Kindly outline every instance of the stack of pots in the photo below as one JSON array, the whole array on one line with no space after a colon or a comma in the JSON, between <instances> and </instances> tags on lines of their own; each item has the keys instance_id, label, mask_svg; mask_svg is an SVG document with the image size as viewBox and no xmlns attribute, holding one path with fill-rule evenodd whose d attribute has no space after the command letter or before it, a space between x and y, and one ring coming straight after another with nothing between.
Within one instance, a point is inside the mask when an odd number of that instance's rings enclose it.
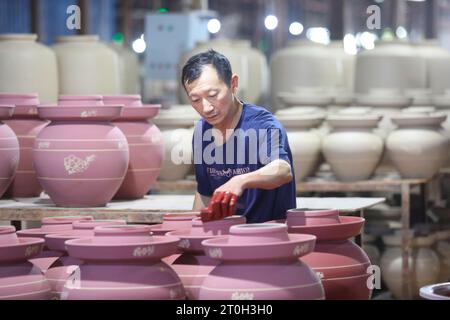
<instances>
[{"instance_id":1,"label":"stack of pots","mask_svg":"<svg viewBox=\"0 0 450 320\"><path fill-rule=\"evenodd\" d=\"M18 238L16 234L14 226L0 226L0 300L23 300L27 299L32 300L46 300L51 298L51 293L49 284L41 272L33 266L34 265L26 260L40 254L44 244L44 240L39 238Z\"/></svg>"},{"instance_id":2,"label":"stack of pots","mask_svg":"<svg viewBox=\"0 0 450 320\"><path fill-rule=\"evenodd\" d=\"M42 191L42 187L37 180L32 158L32 148L36 138L40 131L47 125L47 121L38 118L38 107L39 103L38 94L34 93L25 94L11 93L0 93L0 104L11 104L15 106L12 119L4 122L15 132L18 138L20 149L20 159L16 175L10 187L6 193L8 197L38 197Z\"/></svg>"},{"instance_id":3,"label":"stack of pots","mask_svg":"<svg viewBox=\"0 0 450 320\"><path fill-rule=\"evenodd\" d=\"M140 225L128 225L126 226L101 226L94 228L94 237L69 240L65 242L69 256L84 261L81 265L75 268L64 285L61 300L88 300L92 299L113 300L139 300L156 299L160 300L175 299L185 299L185 294L181 281L174 271L165 263L160 260L176 252L179 239L174 237L166 236L152 236L150 226Z\"/></svg>"},{"instance_id":4,"label":"stack of pots","mask_svg":"<svg viewBox=\"0 0 450 320\"><path fill-rule=\"evenodd\" d=\"M57 100L58 90L58 73L56 57L53 51L49 48L37 42L37 34L0 34L0 92L10 92L23 93L36 92L43 103L53 103Z\"/></svg>"},{"instance_id":5,"label":"stack of pots","mask_svg":"<svg viewBox=\"0 0 450 320\"><path fill-rule=\"evenodd\" d=\"M205 278L200 289L199 300L313 300L324 299L324 290L319 278L303 261L303 257L314 250L316 236L304 234L288 234L286 225L279 223L264 223L260 224L244 224L232 226L228 236L218 237L201 241L207 257L221 261Z\"/></svg>"},{"instance_id":6,"label":"stack of pots","mask_svg":"<svg viewBox=\"0 0 450 320\"><path fill-rule=\"evenodd\" d=\"M324 118L323 113L318 112L318 107L308 113L307 107L293 107L280 110L275 114L277 118L282 124L286 128L293 159L293 165L296 178L299 181L304 180L306 177L313 176L320 164L321 156L321 137L314 129L320 126Z\"/></svg>"},{"instance_id":7,"label":"stack of pots","mask_svg":"<svg viewBox=\"0 0 450 320\"><path fill-rule=\"evenodd\" d=\"M72 207L87 207L104 206L111 200L120 187L127 172L129 161L129 153L127 139L120 129L110 122L121 117L123 106L119 105L104 106L100 96L69 96L70 100L63 96L60 100L59 105L41 105L38 109L40 118L49 120L52 122L38 134L33 147L33 160L39 183L57 206Z\"/></svg>"},{"instance_id":8,"label":"stack of pots","mask_svg":"<svg viewBox=\"0 0 450 320\"><path fill-rule=\"evenodd\" d=\"M72 230L63 231L56 233L47 234L45 237L46 246L51 250L58 252L62 254L45 273L45 276L51 287L54 298L59 299L65 282L74 269L82 263L82 261L68 256L65 245L65 241L73 239L86 238L94 236L94 228L98 226L121 225L126 225L126 220L81 220L72 222Z\"/></svg>"},{"instance_id":9,"label":"stack of pots","mask_svg":"<svg viewBox=\"0 0 450 320\"><path fill-rule=\"evenodd\" d=\"M153 121L160 129L162 133L165 147L164 163L159 176L159 180L167 180L171 181L183 179L193 169L192 160L192 138L196 121L198 121L200 117L196 111L189 105L173 106L167 109L162 109L157 117Z\"/></svg>"},{"instance_id":10,"label":"stack of pots","mask_svg":"<svg viewBox=\"0 0 450 320\"><path fill-rule=\"evenodd\" d=\"M330 165L333 172L340 181L354 181L365 180L371 177L381 159L384 149L383 139L373 132L380 120L380 117L375 115L347 115L341 114L339 115L332 115L327 117L327 123L331 128L331 132L323 138L322 145L322 151L326 160Z\"/></svg>"},{"instance_id":11,"label":"stack of pots","mask_svg":"<svg viewBox=\"0 0 450 320\"><path fill-rule=\"evenodd\" d=\"M14 107L13 105L0 105L0 178L0 196L1 198L13 180L15 176L19 162L19 142L16 135L9 126L2 122L2 120L8 119L13 115Z\"/></svg>"},{"instance_id":12,"label":"stack of pots","mask_svg":"<svg viewBox=\"0 0 450 320\"><path fill-rule=\"evenodd\" d=\"M184 286L188 300L199 300L199 291L204 279L220 262L205 255L203 248L201 244L203 240L214 238L229 234L229 230L231 226L245 223L245 217L233 216L220 220L204 222L199 218L193 219L191 223L193 227L186 229L178 230L170 232L167 234L181 239L178 245L183 253L170 264L180 278Z\"/></svg>"},{"instance_id":13,"label":"stack of pots","mask_svg":"<svg viewBox=\"0 0 450 320\"><path fill-rule=\"evenodd\" d=\"M318 238L313 252L300 258L320 276L325 292L325 298L331 300L363 300L370 299L372 291L368 280L371 275L368 269L371 263L367 255L362 249L349 239L360 234L362 231L365 219L359 217L345 216L340 216L338 210L322 210L292 209L287 212L287 218L286 222L290 233L311 234Z\"/></svg>"},{"instance_id":14,"label":"stack of pots","mask_svg":"<svg viewBox=\"0 0 450 320\"><path fill-rule=\"evenodd\" d=\"M127 139L129 148L129 163L126 175L122 184L114 197L116 199L136 199L141 198L147 194L154 184L160 172L163 163L164 153L164 146L161 132L156 125L149 121L158 114L161 105L152 104L143 106L140 95L119 95L117 96L103 96L103 101L106 106L111 105L124 105L121 116L113 122L124 134Z\"/></svg>"}]
</instances>

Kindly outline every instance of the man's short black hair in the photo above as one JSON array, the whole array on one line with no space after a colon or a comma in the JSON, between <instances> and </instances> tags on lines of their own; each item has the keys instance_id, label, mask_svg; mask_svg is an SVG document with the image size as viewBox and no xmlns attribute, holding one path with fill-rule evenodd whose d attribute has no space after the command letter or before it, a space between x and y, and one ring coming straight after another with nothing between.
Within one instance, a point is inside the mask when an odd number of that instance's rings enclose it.
<instances>
[{"instance_id":1,"label":"man's short black hair","mask_svg":"<svg viewBox=\"0 0 450 320\"><path fill-rule=\"evenodd\" d=\"M214 49L209 49L208 51L202 52L193 56L187 61L182 70L181 81L185 89L185 85L190 83L194 81L199 78L205 65L210 65L216 70L219 77L228 87L231 87L231 83L232 71L230 63L228 59L222 54L213 50Z\"/></svg>"}]
</instances>

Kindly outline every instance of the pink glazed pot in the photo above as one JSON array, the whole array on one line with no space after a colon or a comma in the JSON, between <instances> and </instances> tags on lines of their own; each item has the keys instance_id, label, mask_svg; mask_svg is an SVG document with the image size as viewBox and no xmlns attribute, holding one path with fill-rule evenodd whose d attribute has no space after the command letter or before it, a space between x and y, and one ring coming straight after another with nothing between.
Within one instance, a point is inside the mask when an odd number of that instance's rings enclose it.
<instances>
[{"instance_id":1,"label":"pink glazed pot","mask_svg":"<svg viewBox=\"0 0 450 320\"><path fill-rule=\"evenodd\" d=\"M13 300L46 300L51 298L50 286L42 273L27 260L40 253L44 244L44 240L39 238L18 238L16 234L14 226L0 226L0 300L8 299Z\"/></svg>"},{"instance_id":2,"label":"pink glazed pot","mask_svg":"<svg viewBox=\"0 0 450 320\"><path fill-rule=\"evenodd\" d=\"M184 252L173 261L171 265L180 278L186 291L187 298L191 300L198 300L201 285L206 277L220 262L205 255L201 242L204 240L222 236L229 234L229 230L232 225L245 224L246 220L243 216L233 216L220 220L204 222L199 218L192 220L192 227L187 229L173 231L166 234L180 238L179 247Z\"/></svg>"},{"instance_id":3,"label":"pink glazed pot","mask_svg":"<svg viewBox=\"0 0 450 320\"><path fill-rule=\"evenodd\" d=\"M48 234L66 232L72 230L72 223L76 221L89 221L93 219L91 216L66 216L64 217L48 217L42 219L42 224L41 228L26 229L18 231L17 234L20 238L25 237L41 238L45 240L45 236ZM46 246L44 244L44 250L39 254L30 260L33 264L37 266L41 271L45 273L63 254L59 251L51 250Z\"/></svg>"},{"instance_id":4,"label":"pink glazed pot","mask_svg":"<svg viewBox=\"0 0 450 320\"><path fill-rule=\"evenodd\" d=\"M33 166L32 155L32 147L37 134L47 125L47 121L39 119L37 109L39 102L37 93L24 94L14 93L0 93L0 104L6 103L15 105L12 119L4 121L14 132L17 136L20 148L20 158L14 180L6 192L5 197L38 197L42 191L42 188L37 180L35 171Z\"/></svg>"},{"instance_id":5,"label":"pink glazed pot","mask_svg":"<svg viewBox=\"0 0 450 320\"><path fill-rule=\"evenodd\" d=\"M210 258L220 260L220 264L210 272L201 285L199 296L199 300L234 300L239 299L254 300L277 300L324 299L324 291L319 278L309 267L298 258L311 252L314 248L316 237L312 235L300 234L287 234L287 225L262 223L260 224L237 225L231 227L229 236L215 238L202 241L205 252Z\"/></svg>"},{"instance_id":6,"label":"pink glazed pot","mask_svg":"<svg viewBox=\"0 0 450 320\"><path fill-rule=\"evenodd\" d=\"M10 105L0 105L0 198L1 198L13 180L16 173L19 162L19 142L15 134L11 128L2 121L2 120L10 118L13 114L14 106Z\"/></svg>"},{"instance_id":7,"label":"pink glazed pot","mask_svg":"<svg viewBox=\"0 0 450 320\"><path fill-rule=\"evenodd\" d=\"M102 96L100 95L59 95L58 100L58 104L61 106L80 106L89 105L98 106L102 106L104 105Z\"/></svg>"},{"instance_id":8,"label":"pink glazed pot","mask_svg":"<svg viewBox=\"0 0 450 320\"><path fill-rule=\"evenodd\" d=\"M106 300L120 300L137 299L141 300L156 299L184 299L185 295L183 287L179 278L173 270L165 263L161 259L172 254L176 251L179 238L167 236L152 236L148 225L128 225L124 226L96 227L94 231L94 237L66 241L67 251L71 257L83 260L83 264L74 271L66 282L60 299L77 300L97 299Z\"/></svg>"},{"instance_id":9,"label":"pink glazed pot","mask_svg":"<svg viewBox=\"0 0 450 320\"><path fill-rule=\"evenodd\" d=\"M105 206L113 197L119 188L125 176L129 161L128 146L126 138L119 128L109 122L120 116L123 106L103 106L87 105L71 106L41 105L38 109L40 117L53 121L40 132L33 146L33 158L38 180L53 201L57 206L70 207L88 207Z\"/></svg>"},{"instance_id":10,"label":"pink glazed pot","mask_svg":"<svg viewBox=\"0 0 450 320\"><path fill-rule=\"evenodd\" d=\"M51 287L55 299L59 299L66 281L70 275L82 262L81 260L68 256L66 251L65 242L72 239L87 238L94 236L94 228L98 226L127 225L125 220L82 220L72 222L72 230L68 230L60 233L48 234L45 237L46 244L49 249L54 251L58 251L63 254L59 259L55 261L49 269L45 272L45 276Z\"/></svg>"},{"instance_id":11,"label":"pink glazed pot","mask_svg":"<svg viewBox=\"0 0 450 320\"><path fill-rule=\"evenodd\" d=\"M122 116L114 121L115 125L122 130L126 137L129 145L130 159L129 164L125 178L114 199L136 199L141 198L149 192L159 175L164 158L164 145L161 133L157 126L148 121L158 114L161 105L143 105L141 99L140 95L115 95L111 96L103 96L105 105L124 105Z\"/></svg>"},{"instance_id":12,"label":"pink glazed pot","mask_svg":"<svg viewBox=\"0 0 450 320\"><path fill-rule=\"evenodd\" d=\"M287 211L287 218L286 222L290 233L305 234L311 234L316 236L317 240L314 252L304 256L301 260L310 266L320 277L325 290L325 296L327 300L365 300L370 299L372 291L367 284L367 280L372 273L368 273L368 268L371 264L367 255L362 249L353 242L348 239L361 233L365 220L359 217L343 216L339 216L339 211L330 209L319 210L296 209L292 209ZM310 220L304 217L310 217L317 214L317 220ZM327 219L321 219L326 216L333 220L332 215L337 222L331 222Z\"/></svg>"}]
</instances>

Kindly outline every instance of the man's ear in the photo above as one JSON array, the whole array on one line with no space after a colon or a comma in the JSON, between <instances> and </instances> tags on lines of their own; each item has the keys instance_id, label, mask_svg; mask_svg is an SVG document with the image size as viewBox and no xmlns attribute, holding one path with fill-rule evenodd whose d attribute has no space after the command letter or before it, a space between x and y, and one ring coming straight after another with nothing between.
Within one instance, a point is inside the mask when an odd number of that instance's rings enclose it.
<instances>
[{"instance_id":1,"label":"man's ear","mask_svg":"<svg viewBox=\"0 0 450 320\"><path fill-rule=\"evenodd\" d=\"M231 87L233 94L236 94L238 88L238 84L239 76L237 74L233 74L231 78Z\"/></svg>"}]
</instances>

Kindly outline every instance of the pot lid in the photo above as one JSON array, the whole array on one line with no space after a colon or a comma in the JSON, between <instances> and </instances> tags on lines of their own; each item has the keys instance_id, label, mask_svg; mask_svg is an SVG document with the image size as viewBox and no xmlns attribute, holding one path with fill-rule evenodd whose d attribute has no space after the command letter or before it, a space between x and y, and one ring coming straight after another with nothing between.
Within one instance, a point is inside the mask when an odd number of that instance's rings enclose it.
<instances>
[{"instance_id":1,"label":"pot lid","mask_svg":"<svg viewBox=\"0 0 450 320\"><path fill-rule=\"evenodd\" d=\"M15 105L0 105L0 120L6 120L11 118L14 112L15 107L13 106Z\"/></svg>"},{"instance_id":2,"label":"pot lid","mask_svg":"<svg viewBox=\"0 0 450 320\"><path fill-rule=\"evenodd\" d=\"M110 104L117 105L115 104L123 105L126 107L124 108L131 107L139 107L143 105L141 100L141 96L138 94L134 94L136 95L103 95L103 100L106 105Z\"/></svg>"},{"instance_id":3,"label":"pot lid","mask_svg":"<svg viewBox=\"0 0 450 320\"><path fill-rule=\"evenodd\" d=\"M380 120L381 120L381 116L372 114L372 115L368 114L362 115L339 114L337 115L331 115L326 118L327 123L332 127L335 128L376 128Z\"/></svg>"},{"instance_id":4,"label":"pot lid","mask_svg":"<svg viewBox=\"0 0 450 320\"><path fill-rule=\"evenodd\" d=\"M196 211L191 212L181 213L169 213L163 215L163 221L161 224L151 225L150 228L153 233L159 235L163 235L170 231L181 229L190 228L192 224L192 219L193 219L199 216L200 212Z\"/></svg>"},{"instance_id":5,"label":"pot lid","mask_svg":"<svg viewBox=\"0 0 450 320\"><path fill-rule=\"evenodd\" d=\"M145 105L133 107L128 106L123 108L120 118L119 118L114 121L123 121L127 120L130 121L134 121L152 119L156 116L157 116L161 107L162 106L158 104L155 104L151 105Z\"/></svg>"},{"instance_id":6,"label":"pot lid","mask_svg":"<svg viewBox=\"0 0 450 320\"><path fill-rule=\"evenodd\" d=\"M20 106L35 107L40 104L39 103L38 94L36 93L0 93L0 104L13 105L17 107Z\"/></svg>"},{"instance_id":7,"label":"pot lid","mask_svg":"<svg viewBox=\"0 0 450 320\"><path fill-rule=\"evenodd\" d=\"M400 127L423 126L438 126L446 120L447 115L443 114L431 114L409 113L403 113L405 114L399 113L401 114L396 114L391 116L391 121Z\"/></svg>"},{"instance_id":8,"label":"pot lid","mask_svg":"<svg viewBox=\"0 0 450 320\"><path fill-rule=\"evenodd\" d=\"M175 253L179 239L171 236L155 236L151 235L151 228L147 225L125 225L123 226L99 226L94 229L94 236L89 238L74 239L66 241L66 246L68 253L71 257L88 260L157 260Z\"/></svg>"},{"instance_id":9,"label":"pot lid","mask_svg":"<svg viewBox=\"0 0 450 320\"><path fill-rule=\"evenodd\" d=\"M18 261L25 260L37 255L42 251L44 240L39 238L19 238L15 232L15 227L11 226L0 226L0 262L13 261Z\"/></svg>"},{"instance_id":10,"label":"pot lid","mask_svg":"<svg viewBox=\"0 0 450 320\"><path fill-rule=\"evenodd\" d=\"M400 90L396 89L388 88L373 88L367 94L363 94L357 95L355 99L356 103L362 105L366 106L379 107L385 107L400 108L409 106L412 102L412 98L407 96L403 95Z\"/></svg>"},{"instance_id":11,"label":"pot lid","mask_svg":"<svg viewBox=\"0 0 450 320\"><path fill-rule=\"evenodd\" d=\"M432 106L424 105L417 105L409 107L408 107L401 110L401 113L406 113L411 114L409 113L418 114L428 114L432 113L436 111L436 108Z\"/></svg>"},{"instance_id":12,"label":"pot lid","mask_svg":"<svg viewBox=\"0 0 450 320\"><path fill-rule=\"evenodd\" d=\"M282 123L284 127L289 128L303 128L310 129L318 127L321 125L325 118L325 115L321 114L306 114L302 115L294 115L290 116L286 115L276 116L281 123Z\"/></svg>"},{"instance_id":13,"label":"pot lid","mask_svg":"<svg viewBox=\"0 0 450 320\"><path fill-rule=\"evenodd\" d=\"M40 118L49 120L54 121L110 121L116 119L120 117L122 113L123 106L97 106L93 105L81 106L65 106L61 107L56 105L40 105L38 108L38 113Z\"/></svg>"},{"instance_id":14,"label":"pot lid","mask_svg":"<svg viewBox=\"0 0 450 320\"><path fill-rule=\"evenodd\" d=\"M224 261L272 260L287 259L296 259L313 251L316 239L315 235L301 234L287 234L287 225L272 223L236 225L230 228L230 234L227 236L209 239L202 241L206 255L212 258Z\"/></svg>"},{"instance_id":15,"label":"pot lid","mask_svg":"<svg viewBox=\"0 0 450 320\"><path fill-rule=\"evenodd\" d=\"M433 96L431 100L432 104L433 105L438 108L449 108L450 106L450 92L449 92L444 93L446 94Z\"/></svg>"},{"instance_id":16,"label":"pot lid","mask_svg":"<svg viewBox=\"0 0 450 320\"><path fill-rule=\"evenodd\" d=\"M183 250L189 252L203 252L202 240L228 235L229 231L232 226L246 223L245 217L241 216L231 216L223 219L204 222L199 218L192 219L192 227L186 229L176 230L168 233L168 235L176 237L180 239L180 243L177 245Z\"/></svg>"},{"instance_id":17,"label":"pot lid","mask_svg":"<svg viewBox=\"0 0 450 320\"><path fill-rule=\"evenodd\" d=\"M447 282L443 283L434 284L426 286L420 288L420 296L423 298L431 300L450 300L450 282Z\"/></svg>"},{"instance_id":18,"label":"pot lid","mask_svg":"<svg viewBox=\"0 0 450 320\"><path fill-rule=\"evenodd\" d=\"M104 105L103 103L103 99L101 95L60 95L58 98L58 106L75 106L91 105L100 106Z\"/></svg>"},{"instance_id":19,"label":"pot lid","mask_svg":"<svg viewBox=\"0 0 450 320\"><path fill-rule=\"evenodd\" d=\"M46 234L64 231L72 230L72 224L74 221L87 220L93 220L93 216L67 216L63 217L47 217L42 219L42 224L41 228L24 229L16 232L19 237L35 237L44 238Z\"/></svg>"},{"instance_id":20,"label":"pot lid","mask_svg":"<svg viewBox=\"0 0 450 320\"><path fill-rule=\"evenodd\" d=\"M292 106L303 106L301 105L310 106L326 106L332 103L333 99L330 95L318 94L314 93L292 92L279 92L277 96L284 104Z\"/></svg>"}]
</instances>

